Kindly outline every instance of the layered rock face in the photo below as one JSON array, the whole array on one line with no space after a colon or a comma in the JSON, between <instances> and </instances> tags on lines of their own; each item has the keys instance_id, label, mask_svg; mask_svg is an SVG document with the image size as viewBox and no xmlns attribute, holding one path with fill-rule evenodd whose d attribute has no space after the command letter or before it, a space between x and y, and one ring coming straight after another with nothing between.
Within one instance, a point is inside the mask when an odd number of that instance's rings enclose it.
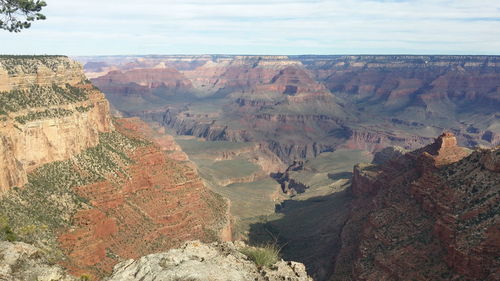
<instances>
[{"instance_id":1,"label":"layered rock face","mask_svg":"<svg viewBox=\"0 0 500 281\"><path fill-rule=\"evenodd\" d=\"M498 213L498 193L500 189L500 175L496 167L500 159L500 149L469 151L456 145L457 139L450 133L444 133L432 144L416 151L392 159L379 166L373 165L362 165L355 168L351 191L355 197L350 215L341 233L341 247L334 261L335 267L331 280L453 280L457 279L478 280L497 280L500 273L500 265L495 257L500 249Z\"/></svg>"},{"instance_id":2,"label":"layered rock face","mask_svg":"<svg viewBox=\"0 0 500 281\"><path fill-rule=\"evenodd\" d=\"M206 188L186 156L172 138L155 131L137 119L111 119L107 100L102 93L85 80L81 69L66 57L0 57L0 66L8 72L7 81L13 88L0 93L0 183L2 190L0 198L0 240L18 240L29 243L42 250L45 258L66 268L73 274L96 280L111 272L114 265L120 261L180 246L184 241L197 239L209 242L230 238L231 230L226 201ZM17 263L4 269L17 278ZM51 272L60 273L57 269L46 269ZM42 276L38 280L50 280Z\"/></svg>"},{"instance_id":3,"label":"layered rock face","mask_svg":"<svg viewBox=\"0 0 500 281\"><path fill-rule=\"evenodd\" d=\"M179 246L183 241L195 239L211 241L220 239L229 222L226 212L225 200L209 191L204 185L194 169L183 163L166 156L162 148L155 145L147 145L137 148L127 155L132 162L125 166L126 172L125 176L111 177L106 180L73 188L77 194L87 199L93 208L78 210L73 217L74 224L57 238L68 259L62 263L74 273L90 273L94 276L100 276L103 272L108 273L116 262L124 258L135 258L161 250ZM133 138L145 136L135 128L148 128L145 123L133 119L117 121L117 129L123 134Z\"/></svg>"},{"instance_id":4,"label":"layered rock face","mask_svg":"<svg viewBox=\"0 0 500 281\"><path fill-rule=\"evenodd\" d=\"M164 253L148 255L137 260L131 260L125 261L115 266L113 274L106 281L125 281L142 280L146 281L161 280L169 281L180 280L192 280L202 281L206 280L223 281L245 281L249 280L266 281L288 280L293 281L313 281L306 273L304 264L293 262L278 261L269 268L263 267L259 268L243 254L239 251L246 247L238 243L221 243L205 244L198 241L194 241L184 244L180 249L174 249Z\"/></svg>"},{"instance_id":5,"label":"layered rock face","mask_svg":"<svg viewBox=\"0 0 500 281\"><path fill-rule=\"evenodd\" d=\"M28 89L34 85L45 86L52 86L53 84L61 86L67 84L75 85L86 79L80 64L65 57L61 56L1 56L0 69L0 92L6 92L19 89Z\"/></svg>"},{"instance_id":6,"label":"layered rock face","mask_svg":"<svg viewBox=\"0 0 500 281\"><path fill-rule=\"evenodd\" d=\"M404 107L425 105L432 112L438 109L443 109L441 105L469 106L474 102L498 106L500 100L498 84L500 62L498 57L492 56L332 56L328 57L300 57L300 59L319 81L323 81L331 91L344 93L355 96L359 99L366 99L382 104L385 110Z\"/></svg>"},{"instance_id":7,"label":"layered rock face","mask_svg":"<svg viewBox=\"0 0 500 281\"><path fill-rule=\"evenodd\" d=\"M451 130L457 137L460 144L467 146L494 146L499 144L498 113L500 94L498 87L499 58L495 56L207 56L169 56L80 58L86 63L89 75L96 75L94 81L106 94L117 108L129 116L139 116L145 120L159 122L181 134L192 135L210 140L225 140L241 142L257 142L273 152L286 164L316 156L320 153L343 147L376 152L388 146L395 145L412 150L432 141L432 137L446 130Z\"/></svg>"},{"instance_id":8,"label":"layered rock face","mask_svg":"<svg viewBox=\"0 0 500 281\"><path fill-rule=\"evenodd\" d=\"M44 164L69 158L87 148L97 145L99 141L99 133L111 131L113 127L109 113L109 105L103 94L86 81L81 68L78 64L63 57L36 57L32 58L14 57L0 57L0 118L0 193L14 186L23 186L27 181L26 173Z\"/></svg>"}]
</instances>

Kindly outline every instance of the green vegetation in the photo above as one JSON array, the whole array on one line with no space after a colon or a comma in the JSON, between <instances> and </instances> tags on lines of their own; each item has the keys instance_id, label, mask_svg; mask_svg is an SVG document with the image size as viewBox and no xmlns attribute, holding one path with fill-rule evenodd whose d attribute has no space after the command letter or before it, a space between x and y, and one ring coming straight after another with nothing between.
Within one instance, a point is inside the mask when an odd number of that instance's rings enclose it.
<instances>
[{"instance_id":1,"label":"green vegetation","mask_svg":"<svg viewBox=\"0 0 500 281\"><path fill-rule=\"evenodd\" d=\"M63 56L50 56L46 55L40 56L22 56L0 55L0 63L7 71L9 75L24 74L36 74L40 66L44 66L54 71L61 69L65 69L67 70L71 68L71 61L67 57Z\"/></svg>"},{"instance_id":2,"label":"green vegetation","mask_svg":"<svg viewBox=\"0 0 500 281\"><path fill-rule=\"evenodd\" d=\"M195 155L199 158L203 155L209 155L211 156L215 155L219 155L224 152L229 152L244 149L252 145L251 143L234 142L224 141L201 141L197 139L193 138L185 139L181 138L177 138L176 141L182 148L184 152L190 155Z\"/></svg>"},{"instance_id":3,"label":"green vegetation","mask_svg":"<svg viewBox=\"0 0 500 281\"><path fill-rule=\"evenodd\" d=\"M92 104L93 105L86 106L82 106L76 107L76 110L81 113L87 112L91 110L93 107L94 109L94 105Z\"/></svg>"},{"instance_id":4,"label":"green vegetation","mask_svg":"<svg viewBox=\"0 0 500 281\"><path fill-rule=\"evenodd\" d=\"M21 110L39 107L46 107L58 105L62 105L85 101L88 100L88 94L86 90L79 87L76 87L66 84L64 88L54 84L50 86L46 86L32 85L29 89L21 90L13 90L9 92L0 92L0 114L5 114L9 112L16 112Z\"/></svg>"},{"instance_id":5,"label":"green vegetation","mask_svg":"<svg viewBox=\"0 0 500 281\"><path fill-rule=\"evenodd\" d=\"M263 179L248 183L239 183L233 184L223 187L214 187L213 190L225 197L230 199L231 203L231 214L241 219L264 215L269 215L275 212L275 205L280 201L272 199L282 192L279 185L275 180L269 178Z\"/></svg>"},{"instance_id":6,"label":"green vegetation","mask_svg":"<svg viewBox=\"0 0 500 281\"><path fill-rule=\"evenodd\" d=\"M69 116L73 114L73 111L60 108L55 108L57 109L48 109L44 111L36 112L31 112L26 115L22 116L18 116L14 118L18 123L22 124L26 124L26 123L31 121L45 119L49 118L64 117Z\"/></svg>"},{"instance_id":7,"label":"green vegetation","mask_svg":"<svg viewBox=\"0 0 500 281\"><path fill-rule=\"evenodd\" d=\"M17 237L10 227L8 218L4 216L0 216L0 240L5 240L11 242L17 240Z\"/></svg>"},{"instance_id":8,"label":"green vegetation","mask_svg":"<svg viewBox=\"0 0 500 281\"><path fill-rule=\"evenodd\" d=\"M278 261L280 257L280 248L275 244L267 244L260 247L247 247L240 250L240 252L247 256L250 259L259 267L264 267L262 266L268 267L272 265Z\"/></svg>"},{"instance_id":9,"label":"green vegetation","mask_svg":"<svg viewBox=\"0 0 500 281\"><path fill-rule=\"evenodd\" d=\"M233 179L238 179L251 176L251 175L260 171L260 167L252 163L247 160L242 158L238 158L230 160L215 161L206 159L194 158L193 156L192 160L198 165L199 169L200 175L211 183L215 185L227 185L223 183Z\"/></svg>"},{"instance_id":10,"label":"green vegetation","mask_svg":"<svg viewBox=\"0 0 500 281\"><path fill-rule=\"evenodd\" d=\"M120 181L126 172L123 166L133 161L126 155L138 147L148 144L146 141L127 137L117 132L100 133L100 143L95 147L86 150L69 160L53 162L42 166L28 175L28 183L22 188L13 188L0 199L0 218L6 218L0 221L0 239L8 240L16 238L22 241L34 244L47 251L49 256L55 259L61 254L57 249L56 231L71 224L72 217L76 211L86 205L88 201L77 193L74 187L85 185L107 179L114 181Z\"/></svg>"},{"instance_id":11,"label":"green vegetation","mask_svg":"<svg viewBox=\"0 0 500 281\"><path fill-rule=\"evenodd\" d=\"M92 280L92 279L91 275L87 274L84 274L80 275L80 281L88 281Z\"/></svg>"}]
</instances>

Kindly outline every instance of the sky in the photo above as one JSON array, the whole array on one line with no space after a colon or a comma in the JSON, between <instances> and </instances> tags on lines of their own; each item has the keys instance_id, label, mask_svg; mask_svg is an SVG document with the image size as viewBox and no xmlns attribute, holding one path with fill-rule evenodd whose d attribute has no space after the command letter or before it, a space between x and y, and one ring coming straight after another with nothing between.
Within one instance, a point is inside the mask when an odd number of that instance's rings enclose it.
<instances>
[{"instance_id":1,"label":"sky","mask_svg":"<svg viewBox=\"0 0 500 281\"><path fill-rule=\"evenodd\" d=\"M84 55L206 54L267 54L271 55L324 54L445 54L500 55L500 0L253 0L177 0L46 0L48 5L43 11L48 20L35 22L31 28L16 34L0 30L0 54L61 54L73 56Z\"/></svg>"}]
</instances>

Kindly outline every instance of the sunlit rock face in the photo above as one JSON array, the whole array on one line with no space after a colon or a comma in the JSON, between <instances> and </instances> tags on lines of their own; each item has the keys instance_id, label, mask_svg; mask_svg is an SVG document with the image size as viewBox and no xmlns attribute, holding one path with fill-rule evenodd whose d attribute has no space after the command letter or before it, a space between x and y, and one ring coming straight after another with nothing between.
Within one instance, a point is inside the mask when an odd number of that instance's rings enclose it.
<instances>
[{"instance_id":1,"label":"sunlit rock face","mask_svg":"<svg viewBox=\"0 0 500 281\"><path fill-rule=\"evenodd\" d=\"M31 244L0 245L1 250L21 250L28 260L20 259L19 265L15 263L0 268L0 276L6 270L13 274L33 274L25 278L11 275L21 280L30 280L38 276L38 280L59 280L67 275L60 267L42 264L48 260L53 264L58 264L74 275L97 280L110 273L114 265L120 261L166 250L180 246L184 241L197 239L207 242L231 239L231 228L227 201L223 198L207 189L185 154L171 137L153 129L137 118L119 119L110 117L108 102L103 93L86 80L80 65L65 57L41 56L32 57L0 56L1 84L0 97L0 240L20 240ZM44 259L39 261L39 251L43 251ZM43 268L47 268L47 275L39 274ZM34 269L26 268L34 263ZM13 260L0 254L1 258Z\"/></svg>"},{"instance_id":2,"label":"sunlit rock face","mask_svg":"<svg viewBox=\"0 0 500 281\"><path fill-rule=\"evenodd\" d=\"M109 113L109 105L103 94L86 81L82 68L79 64L65 57L0 57L0 133L1 137L0 146L0 192L15 186L23 186L27 180L26 173L44 164L69 158L85 149L96 145L99 141L98 133L109 132L113 127Z\"/></svg>"},{"instance_id":3,"label":"sunlit rock face","mask_svg":"<svg viewBox=\"0 0 500 281\"><path fill-rule=\"evenodd\" d=\"M241 252L246 246L240 242L234 244L230 242L206 244L198 241L192 241L186 243L177 249L173 249L167 252L149 255L136 260L129 260L116 265L112 274L106 281L124 281L143 280L147 281L160 280L184 280L203 281L207 280L222 281L245 281L249 280L262 281L278 281L282 280L299 281L313 281L308 275L303 264L295 262L277 261L268 267L267 266L259 267Z\"/></svg>"}]
</instances>

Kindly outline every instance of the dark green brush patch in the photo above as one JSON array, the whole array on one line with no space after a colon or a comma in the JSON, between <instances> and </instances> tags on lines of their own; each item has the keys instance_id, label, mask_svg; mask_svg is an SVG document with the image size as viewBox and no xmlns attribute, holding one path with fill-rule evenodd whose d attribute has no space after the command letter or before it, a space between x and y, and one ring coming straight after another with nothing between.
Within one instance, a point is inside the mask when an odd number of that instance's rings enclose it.
<instances>
[{"instance_id":1,"label":"dark green brush patch","mask_svg":"<svg viewBox=\"0 0 500 281\"><path fill-rule=\"evenodd\" d=\"M94 109L94 105L91 105L87 106L80 106L76 107L76 110L81 113L87 112L91 110L93 107Z\"/></svg>"},{"instance_id":2,"label":"dark green brush patch","mask_svg":"<svg viewBox=\"0 0 500 281\"><path fill-rule=\"evenodd\" d=\"M239 251L247 256L251 260L259 267L264 267L262 266L268 267L272 265L278 261L280 257L280 248L275 244L267 244L260 247L247 247Z\"/></svg>"},{"instance_id":3,"label":"dark green brush patch","mask_svg":"<svg viewBox=\"0 0 500 281\"><path fill-rule=\"evenodd\" d=\"M73 111L59 108L55 109L48 109L44 111L27 113L27 115L15 117L16 121L21 124L25 124L32 121L51 118L56 118L65 117L69 116L73 114Z\"/></svg>"},{"instance_id":4,"label":"dark green brush patch","mask_svg":"<svg viewBox=\"0 0 500 281\"><path fill-rule=\"evenodd\" d=\"M45 107L69 104L80 102L88 100L88 94L87 90L67 84L63 87L54 84L50 86L46 86L32 85L29 89L21 90L14 90L7 92L0 92L0 114L6 114L10 112L16 112L27 109L39 107Z\"/></svg>"},{"instance_id":5,"label":"dark green brush patch","mask_svg":"<svg viewBox=\"0 0 500 281\"><path fill-rule=\"evenodd\" d=\"M40 66L43 66L50 69L55 72L58 68L65 69L69 69L71 66L70 61L67 57L63 56L22 56L0 55L0 63L7 71L9 75L24 74L32 74L37 73Z\"/></svg>"}]
</instances>

